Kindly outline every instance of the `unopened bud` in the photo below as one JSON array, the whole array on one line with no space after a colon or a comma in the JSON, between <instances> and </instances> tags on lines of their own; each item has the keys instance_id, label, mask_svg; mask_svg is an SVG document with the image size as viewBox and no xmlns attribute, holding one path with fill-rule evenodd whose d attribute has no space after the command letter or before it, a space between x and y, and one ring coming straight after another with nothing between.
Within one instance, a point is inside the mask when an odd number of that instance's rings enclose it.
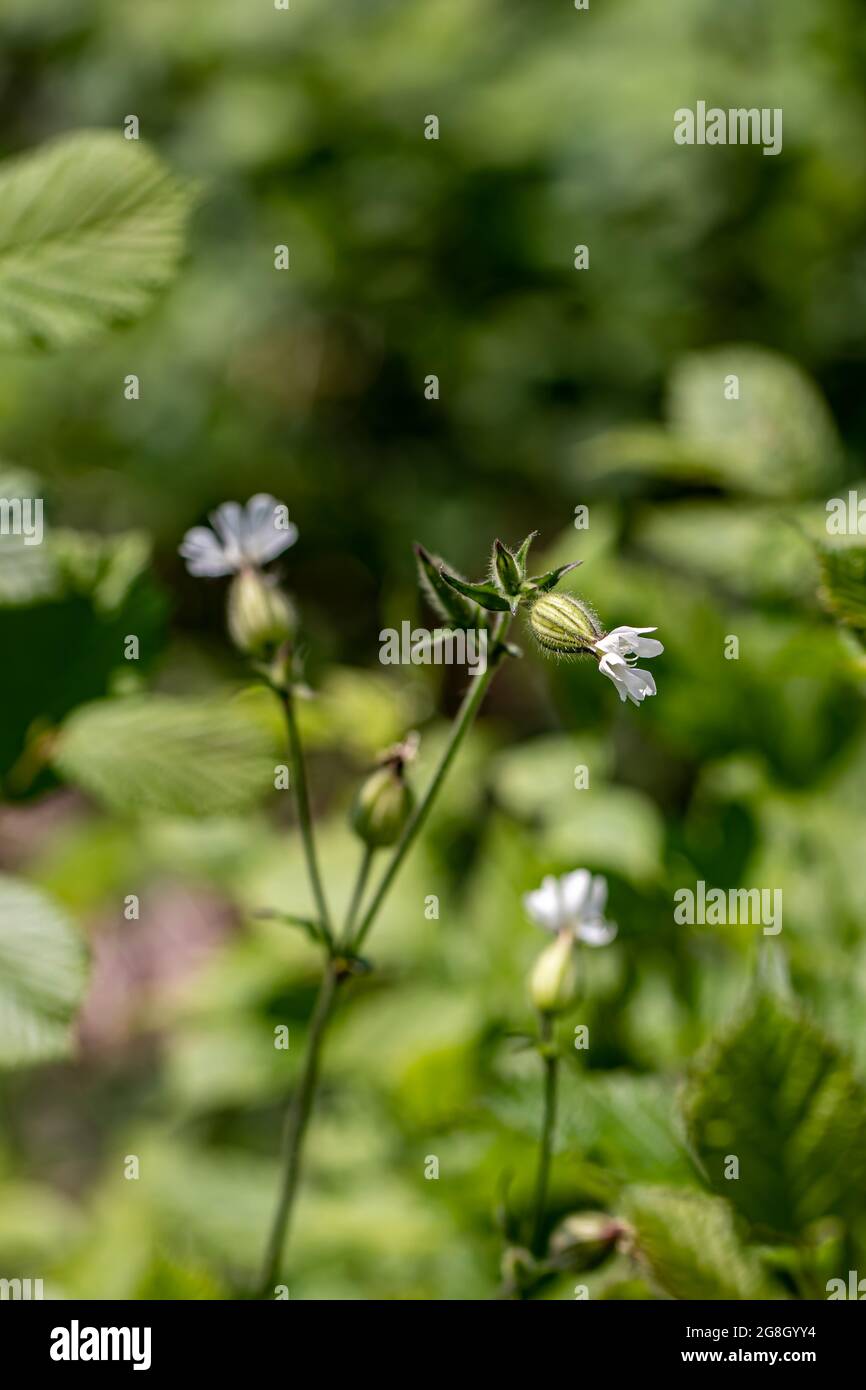
<instances>
[{"instance_id":1,"label":"unopened bud","mask_svg":"<svg viewBox=\"0 0 866 1390\"><path fill-rule=\"evenodd\" d=\"M589 1269L600 1262L626 1230L622 1222L604 1212L586 1211L571 1214L558 1223L550 1237L549 1250L560 1266L575 1270Z\"/></svg>"},{"instance_id":2,"label":"unopened bud","mask_svg":"<svg viewBox=\"0 0 866 1390\"><path fill-rule=\"evenodd\" d=\"M575 655L592 650L596 642L604 636L604 630L590 607L571 595L551 593L542 596L535 602L530 611L530 625L537 642L546 650L562 655Z\"/></svg>"},{"instance_id":3,"label":"unopened bud","mask_svg":"<svg viewBox=\"0 0 866 1390\"><path fill-rule=\"evenodd\" d=\"M256 569L249 567L241 570L234 578L229 591L227 619L229 633L235 645L242 651L252 656L265 657L270 655L293 635L296 625L294 608L286 595Z\"/></svg>"},{"instance_id":4,"label":"unopened bud","mask_svg":"<svg viewBox=\"0 0 866 1390\"><path fill-rule=\"evenodd\" d=\"M494 542L493 562L494 572L496 580L505 594L511 597L517 596L520 592L525 575L512 552L498 539Z\"/></svg>"},{"instance_id":5,"label":"unopened bud","mask_svg":"<svg viewBox=\"0 0 866 1390\"><path fill-rule=\"evenodd\" d=\"M530 993L533 1004L543 1014L557 1013L568 1007L575 995L578 975L574 936L570 930L558 932L555 939L541 954L537 960L530 978Z\"/></svg>"},{"instance_id":6,"label":"unopened bud","mask_svg":"<svg viewBox=\"0 0 866 1390\"><path fill-rule=\"evenodd\" d=\"M398 839L411 813L414 799L411 790L404 779L402 764L392 760L371 772L360 788L351 813L351 824L358 836L371 848L387 847Z\"/></svg>"}]
</instances>

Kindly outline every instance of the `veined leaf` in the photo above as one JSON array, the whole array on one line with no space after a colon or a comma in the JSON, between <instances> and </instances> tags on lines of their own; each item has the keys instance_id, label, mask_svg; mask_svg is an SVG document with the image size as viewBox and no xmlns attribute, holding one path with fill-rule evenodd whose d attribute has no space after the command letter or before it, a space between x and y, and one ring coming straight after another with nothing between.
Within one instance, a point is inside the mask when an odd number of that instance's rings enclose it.
<instances>
[{"instance_id":1,"label":"veined leaf","mask_svg":"<svg viewBox=\"0 0 866 1390\"><path fill-rule=\"evenodd\" d=\"M0 874L0 1067L40 1062L66 1055L70 1044L70 1023L84 989L86 955L81 940L59 908L42 892L15 877Z\"/></svg>"},{"instance_id":2,"label":"veined leaf","mask_svg":"<svg viewBox=\"0 0 866 1390\"><path fill-rule=\"evenodd\" d=\"M90 130L64 136L33 152L17 156L0 166L0 348L17 349L27 345L62 347L90 337L109 324L138 317L174 275L183 246L185 226L191 203L191 191L174 177L147 146L106 130Z\"/></svg>"},{"instance_id":3,"label":"veined leaf","mask_svg":"<svg viewBox=\"0 0 866 1390\"><path fill-rule=\"evenodd\" d=\"M677 1300L739 1300L770 1298L774 1296L756 1255L743 1247L737 1236L730 1208L719 1198L655 1187L630 1188L626 1194L623 1214L635 1230L635 1251L663 1290Z\"/></svg>"},{"instance_id":4,"label":"veined leaf","mask_svg":"<svg viewBox=\"0 0 866 1390\"><path fill-rule=\"evenodd\" d=\"M866 1207L866 1096L847 1062L811 1022L774 997L758 994L740 1018L713 1041L696 1063L682 1100L689 1136L712 1187L726 1196L759 1231L778 1236L795 1236L817 1219L831 1215L844 1218ZM732 1156L738 1160L738 1177L725 1177Z\"/></svg>"},{"instance_id":5,"label":"veined leaf","mask_svg":"<svg viewBox=\"0 0 866 1390\"><path fill-rule=\"evenodd\" d=\"M62 725L54 752L54 766L64 776L116 811L205 816L241 811L265 795L273 785L274 746L268 731L239 704L223 700L150 695L94 702L75 711Z\"/></svg>"}]
</instances>

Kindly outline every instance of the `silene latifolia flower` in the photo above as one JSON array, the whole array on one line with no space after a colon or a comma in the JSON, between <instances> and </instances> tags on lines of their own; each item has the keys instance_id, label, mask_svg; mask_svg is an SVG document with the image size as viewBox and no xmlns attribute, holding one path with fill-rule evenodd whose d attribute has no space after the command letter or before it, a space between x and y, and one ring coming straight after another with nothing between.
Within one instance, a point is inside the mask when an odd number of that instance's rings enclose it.
<instances>
[{"instance_id":1,"label":"silene latifolia flower","mask_svg":"<svg viewBox=\"0 0 866 1390\"><path fill-rule=\"evenodd\" d=\"M293 606L272 577L262 573L262 567L293 545L298 537L297 527L288 519L288 509L268 494L257 494L243 507L236 502L225 502L210 517L212 528L199 526L187 531L179 550L191 574L197 577L234 576L228 597L228 628L233 641L240 650L254 657L267 657L292 636L297 624Z\"/></svg>"},{"instance_id":2,"label":"silene latifolia flower","mask_svg":"<svg viewBox=\"0 0 866 1390\"><path fill-rule=\"evenodd\" d=\"M187 532L179 549L191 574L196 577L220 577L238 573L245 568L260 568L292 546L298 538L297 527L288 520L288 509L268 494L257 494L248 501L245 507L236 502L224 502L210 517L212 528L197 526Z\"/></svg>"},{"instance_id":3,"label":"silene latifolia flower","mask_svg":"<svg viewBox=\"0 0 866 1390\"><path fill-rule=\"evenodd\" d=\"M530 627L541 648L560 656L593 655L598 662L599 670L612 680L623 702L627 699L638 706L648 696L656 694L656 685L651 673L636 666L637 659L655 657L665 651L662 642L644 635L657 631L655 627L620 626L607 633L590 607L573 596L564 594L545 594L537 600L530 611Z\"/></svg>"},{"instance_id":4,"label":"silene latifolia flower","mask_svg":"<svg viewBox=\"0 0 866 1390\"><path fill-rule=\"evenodd\" d=\"M537 925L555 934L555 940L540 955L530 977L530 994L534 1005L543 1014L559 1013L573 1001L577 983L576 944L581 941L591 946L602 946L610 943L616 935L617 926L605 920L604 913L607 897L607 882L603 876L593 876L588 869L578 869L559 878L546 876L540 888L525 895L524 904L527 913Z\"/></svg>"}]
</instances>

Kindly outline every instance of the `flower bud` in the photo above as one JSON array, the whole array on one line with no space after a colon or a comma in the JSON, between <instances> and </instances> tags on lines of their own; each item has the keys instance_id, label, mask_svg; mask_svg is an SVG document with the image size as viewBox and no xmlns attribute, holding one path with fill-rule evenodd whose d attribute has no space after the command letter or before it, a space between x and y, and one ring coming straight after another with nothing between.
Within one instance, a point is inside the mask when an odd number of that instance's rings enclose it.
<instances>
[{"instance_id":1,"label":"flower bud","mask_svg":"<svg viewBox=\"0 0 866 1390\"><path fill-rule=\"evenodd\" d=\"M351 824L358 836L371 848L387 847L398 839L411 813L414 799L412 793L403 776L402 763L392 760L371 772L360 788L351 813Z\"/></svg>"},{"instance_id":2,"label":"flower bud","mask_svg":"<svg viewBox=\"0 0 866 1390\"><path fill-rule=\"evenodd\" d=\"M512 597L517 596L520 592L525 575L512 552L498 539L494 542L493 565L495 578L504 593Z\"/></svg>"},{"instance_id":3,"label":"flower bud","mask_svg":"<svg viewBox=\"0 0 866 1390\"><path fill-rule=\"evenodd\" d=\"M599 1264L607 1253L611 1251L626 1229L622 1223L607 1213L596 1211L585 1211L571 1214L558 1223L551 1235L549 1243L549 1252L560 1267L575 1270L588 1270Z\"/></svg>"},{"instance_id":4,"label":"flower bud","mask_svg":"<svg viewBox=\"0 0 866 1390\"><path fill-rule=\"evenodd\" d=\"M537 599L530 611L530 626L539 645L549 651L566 656L579 654L591 650L604 635L604 630L590 608L572 595L549 593Z\"/></svg>"},{"instance_id":5,"label":"flower bud","mask_svg":"<svg viewBox=\"0 0 866 1390\"><path fill-rule=\"evenodd\" d=\"M227 619L229 633L235 645L242 651L252 656L262 657L270 654L293 635L296 625L296 616L292 603L285 594L255 568L245 567L234 577L229 591Z\"/></svg>"},{"instance_id":6,"label":"flower bud","mask_svg":"<svg viewBox=\"0 0 866 1390\"><path fill-rule=\"evenodd\" d=\"M558 933L555 939L538 957L530 978L530 993L533 1004L541 1013L549 1014L557 1013L568 1007L575 995L578 976L574 936L568 929Z\"/></svg>"}]
</instances>

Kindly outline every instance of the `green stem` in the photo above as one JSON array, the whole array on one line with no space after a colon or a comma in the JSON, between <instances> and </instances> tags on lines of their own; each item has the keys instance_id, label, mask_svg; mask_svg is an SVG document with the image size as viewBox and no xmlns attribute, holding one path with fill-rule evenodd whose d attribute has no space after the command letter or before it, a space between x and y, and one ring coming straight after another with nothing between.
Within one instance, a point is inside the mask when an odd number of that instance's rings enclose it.
<instances>
[{"instance_id":1,"label":"green stem","mask_svg":"<svg viewBox=\"0 0 866 1390\"><path fill-rule=\"evenodd\" d=\"M341 944L348 946L366 887L375 852L374 847L365 844L362 856L341 938Z\"/></svg>"},{"instance_id":2,"label":"green stem","mask_svg":"<svg viewBox=\"0 0 866 1390\"><path fill-rule=\"evenodd\" d=\"M510 620L509 615L504 615L495 625L490 638L491 651L485 672L474 677L455 718L449 738L426 792L410 818L396 846L352 943L352 950L357 952L371 927L405 858L423 826L451 764L478 711L503 655L502 645Z\"/></svg>"},{"instance_id":3,"label":"green stem","mask_svg":"<svg viewBox=\"0 0 866 1390\"><path fill-rule=\"evenodd\" d=\"M323 932L329 946L333 946L333 930L318 866L309 801L304 758L291 687L287 685L285 689L279 691L285 712L297 810L308 874Z\"/></svg>"},{"instance_id":4,"label":"green stem","mask_svg":"<svg viewBox=\"0 0 866 1390\"><path fill-rule=\"evenodd\" d=\"M304 1139L316 1091L322 1049L327 1028L333 1011L338 981L333 965L329 960L321 982L309 1030L300 1079L287 1114L284 1127L282 1147L283 1177L256 1294L259 1299L272 1298L280 1267L301 1172Z\"/></svg>"},{"instance_id":5,"label":"green stem","mask_svg":"<svg viewBox=\"0 0 866 1390\"><path fill-rule=\"evenodd\" d=\"M317 1086L320 1061L325 1035L334 1010L338 977L333 959L328 959L310 1026L300 1080L287 1114L282 1147L283 1179L258 1286L258 1298L271 1298L283 1255L300 1177L304 1140ZM453 724L451 734L431 782L394 851L370 905L353 940L351 933L368 877L372 854L368 851L362 862L340 945L356 953L367 934L409 849L417 836L460 745L476 715L504 652L501 644L510 620L505 614L491 632L491 651L485 672L474 677ZM329 952L334 950L334 939L316 862L302 753L291 693L280 691L286 713L296 784L296 793L310 879L328 939Z\"/></svg>"},{"instance_id":6,"label":"green stem","mask_svg":"<svg viewBox=\"0 0 866 1390\"><path fill-rule=\"evenodd\" d=\"M540 1255L543 1241L548 1185L556 1121L558 1068L558 1057L553 1047L553 1024L550 1016L545 1014L541 1018L540 1041L545 1072L543 1120L539 1146L539 1153L535 1193L532 1250L535 1255Z\"/></svg>"}]
</instances>

